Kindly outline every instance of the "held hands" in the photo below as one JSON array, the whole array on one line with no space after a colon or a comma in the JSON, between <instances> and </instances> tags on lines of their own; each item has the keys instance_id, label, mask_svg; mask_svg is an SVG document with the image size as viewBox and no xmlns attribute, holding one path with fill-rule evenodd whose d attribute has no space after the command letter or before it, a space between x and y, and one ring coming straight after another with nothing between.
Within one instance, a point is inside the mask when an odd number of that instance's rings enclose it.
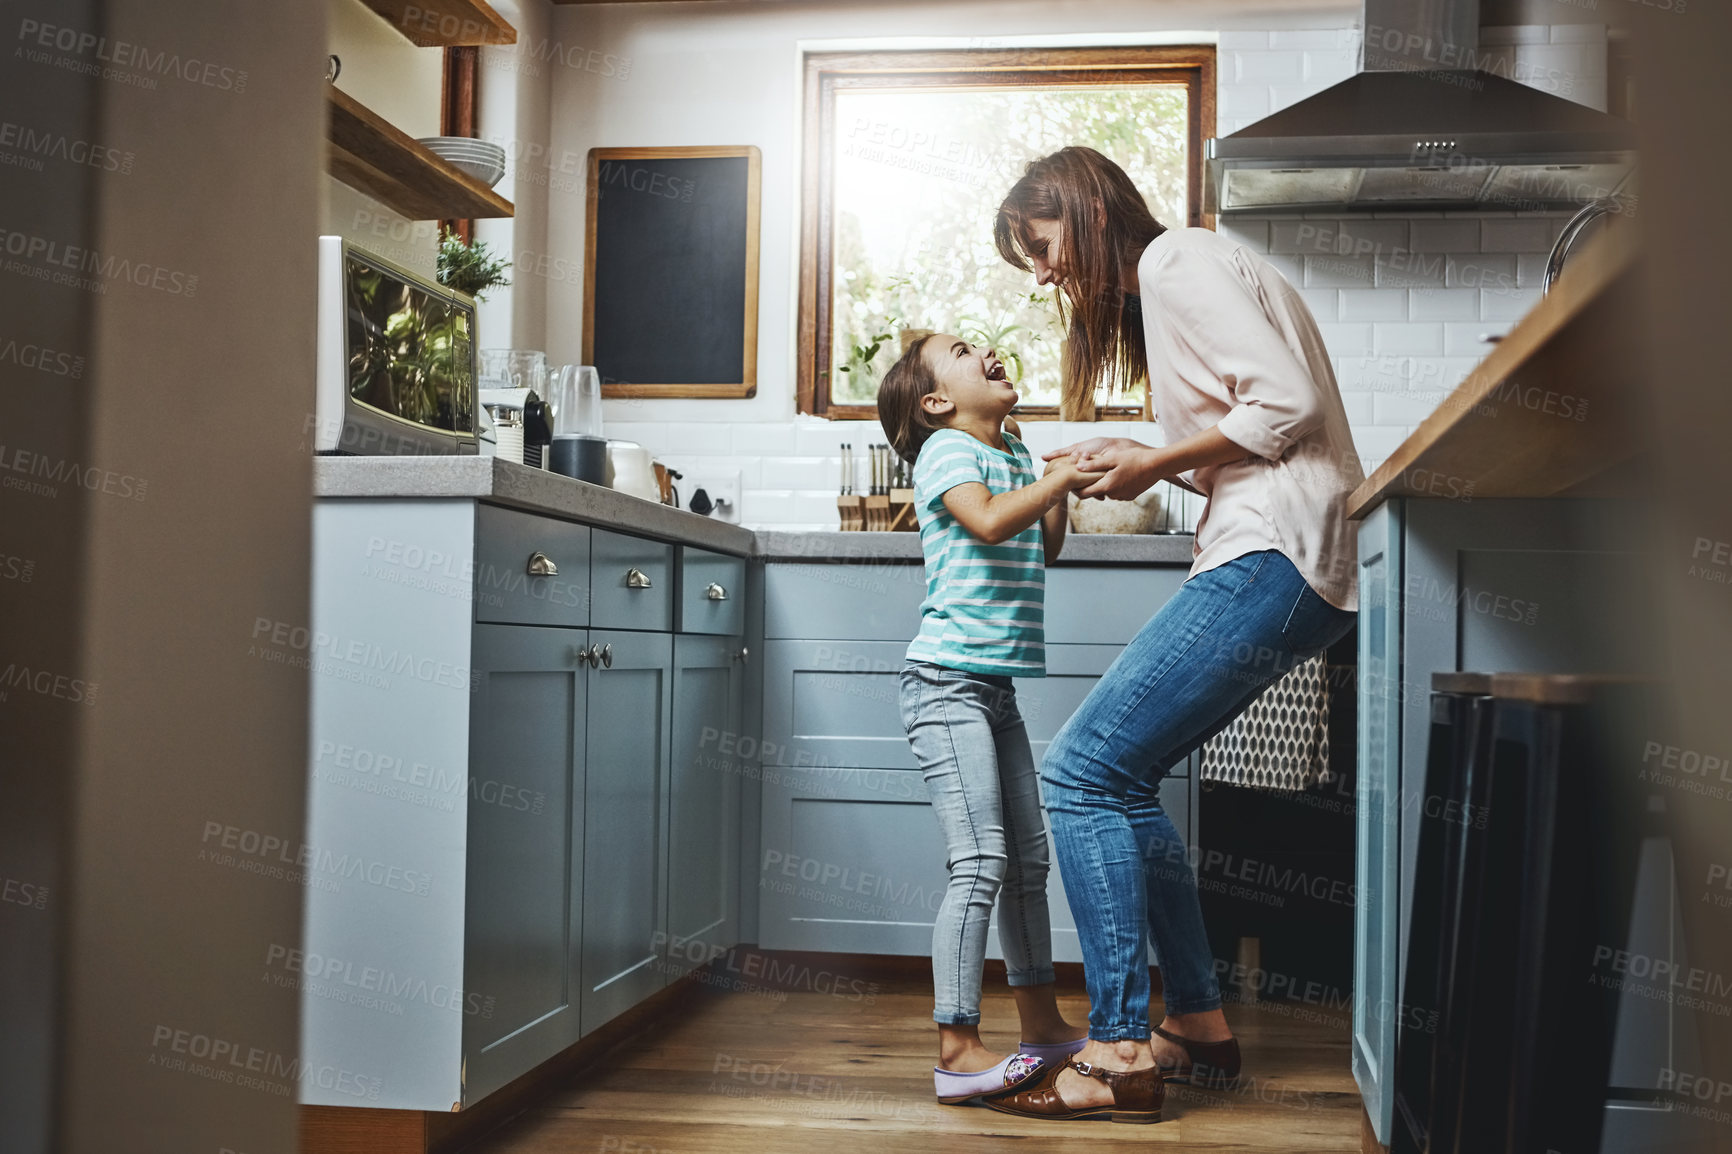
<instances>
[{"instance_id":1,"label":"held hands","mask_svg":"<svg viewBox=\"0 0 1732 1154\"><path fill-rule=\"evenodd\" d=\"M1057 457L1048 461L1043 478L1057 476L1057 481L1062 491L1067 492L1087 487L1100 479L1100 474L1086 471L1078 467L1076 461L1069 457Z\"/></svg>"},{"instance_id":2,"label":"held hands","mask_svg":"<svg viewBox=\"0 0 1732 1154\"><path fill-rule=\"evenodd\" d=\"M1063 460L1071 461L1083 483L1078 488L1080 497L1102 497L1123 500L1134 499L1163 477L1159 451L1127 438L1099 437L1077 443L1044 455L1049 464L1049 472Z\"/></svg>"}]
</instances>

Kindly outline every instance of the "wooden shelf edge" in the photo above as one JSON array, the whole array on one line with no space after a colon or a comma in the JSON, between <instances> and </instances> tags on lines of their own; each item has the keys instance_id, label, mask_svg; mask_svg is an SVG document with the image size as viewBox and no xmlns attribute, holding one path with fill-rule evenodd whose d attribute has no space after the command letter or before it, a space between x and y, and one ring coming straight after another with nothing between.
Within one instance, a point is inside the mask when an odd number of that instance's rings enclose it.
<instances>
[{"instance_id":1,"label":"wooden shelf edge","mask_svg":"<svg viewBox=\"0 0 1732 1154\"><path fill-rule=\"evenodd\" d=\"M366 5L412 43L420 47L490 46L516 44L518 37L516 29L484 0L362 0Z\"/></svg>"},{"instance_id":2,"label":"wooden shelf edge","mask_svg":"<svg viewBox=\"0 0 1732 1154\"><path fill-rule=\"evenodd\" d=\"M1427 470L1426 453L1495 404L1495 395L1538 358L1576 320L1635 270L1639 256L1639 237L1635 227L1619 223L1583 245L1553 287L1434 410L1398 448L1351 494L1348 503L1348 518L1361 519L1389 497L1429 495L1407 483L1412 473ZM1536 478L1533 492L1485 494L1503 496L1547 496L1580 483L1584 477L1566 477L1554 479Z\"/></svg>"},{"instance_id":3,"label":"wooden shelf edge","mask_svg":"<svg viewBox=\"0 0 1732 1154\"><path fill-rule=\"evenodd\" d=\"M411 220L510 218L514 215L514 206L486 185L462 173L334 85L327 85L328 110L327 135L327 161L330 174Z\"/></svg>"}]
</instances>

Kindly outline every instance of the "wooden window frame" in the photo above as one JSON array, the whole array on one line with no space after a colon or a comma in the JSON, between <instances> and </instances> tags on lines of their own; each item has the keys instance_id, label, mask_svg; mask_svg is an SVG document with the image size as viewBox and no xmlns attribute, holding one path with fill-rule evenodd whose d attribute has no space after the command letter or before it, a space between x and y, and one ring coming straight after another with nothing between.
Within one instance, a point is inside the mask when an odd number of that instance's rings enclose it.
<instances>
[{"instance_id":1,"label":"wooden window frame","mask_svg":"<svg viewBox=\"0 0 1732 1154\"><path fill-rule=\"evenodd\" d=\"M799 283L797 412L835 419L877 419L874 405L832 403L829 394L829 360L832 337L832 269L834 167L828 146L834 139L836 93L840 91L899 91L970 87L1065 87L1183 83L1188 91L1188 225L1214 228L1213 215L1202 213L1203 146L1215 131L1216 51L1211 45L808 53L803 62L802 214ZM1094 416L1101 420L1145 420L1144 404L1103 406ZM1057 405L1018 408L1019 418L1059 420Z\"/></svg>"}]
</instances>

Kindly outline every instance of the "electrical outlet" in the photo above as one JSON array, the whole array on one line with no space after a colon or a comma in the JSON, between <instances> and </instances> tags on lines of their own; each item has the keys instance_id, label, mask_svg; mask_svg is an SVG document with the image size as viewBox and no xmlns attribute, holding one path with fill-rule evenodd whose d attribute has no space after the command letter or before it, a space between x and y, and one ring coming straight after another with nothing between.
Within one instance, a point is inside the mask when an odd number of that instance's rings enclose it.
<instances>
[{"instance_id":1,"label":"electrical outlet","mask_svg":"<svg viewBox=\"0 0 1732 1154\"><path fill-rule=\"evenodd\" d=\"M678 484L682 506L689 510L693 496L702 488L714 506L708 514L711 518L737 524L740 520L741 475L739 470L716 470L695 469L681 470L683 475Z\"/></svg>"}]
</instances>

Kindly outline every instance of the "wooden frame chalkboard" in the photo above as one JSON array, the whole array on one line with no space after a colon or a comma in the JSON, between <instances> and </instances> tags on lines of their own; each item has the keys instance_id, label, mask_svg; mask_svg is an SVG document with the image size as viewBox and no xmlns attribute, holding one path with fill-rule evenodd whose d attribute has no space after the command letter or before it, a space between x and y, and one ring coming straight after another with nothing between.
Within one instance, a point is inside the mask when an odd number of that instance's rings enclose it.
<instances>
[{"instance_id":1,"label":"wooden frame chalkboard","mask_svg":"<svg viewBox=\"0 0 1732 1154\"><path fill-rule=\"evenodd\" d=\"M600 373L604 397L749 397L755 394L756 380L761 157L756 146L700 146L648 148L597 148L589 150L582 358Z\"/></svg>"}]
</instances>

